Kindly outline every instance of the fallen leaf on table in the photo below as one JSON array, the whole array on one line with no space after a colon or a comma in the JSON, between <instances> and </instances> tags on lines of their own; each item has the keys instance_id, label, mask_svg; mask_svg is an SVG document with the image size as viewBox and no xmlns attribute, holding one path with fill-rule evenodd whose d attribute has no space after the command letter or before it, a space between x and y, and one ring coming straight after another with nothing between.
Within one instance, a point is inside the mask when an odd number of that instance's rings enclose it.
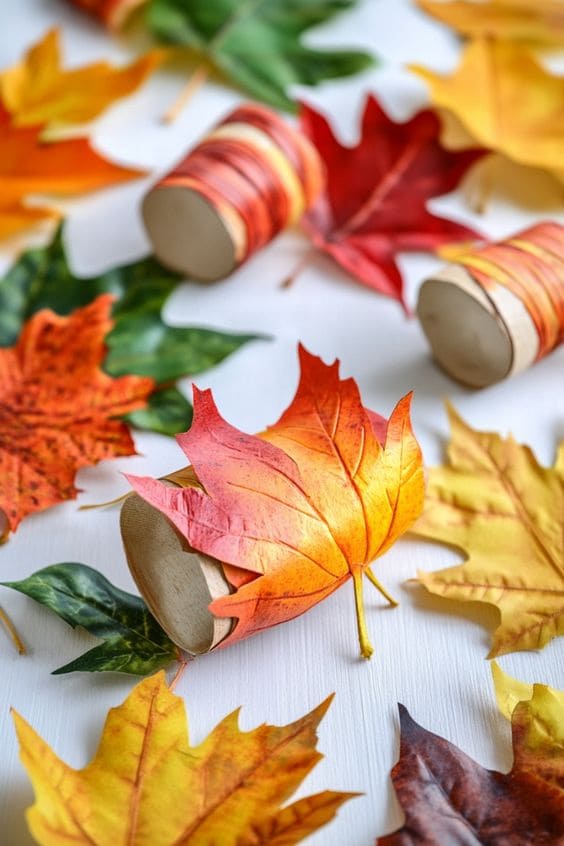
<instances>
[{"instance_id":1,"label":"fallen leaf on table","mask_svg":"<svg viewBox=\"0 0 564 846\"><path fill-rule=\"evenodd\" d=\"M459 152L446 151L439 142L440 126L438 118L430 111L422 111L405 123L395 123L385 114L375 97L369 97L364 108L360 142L354 147L345 147L335 137L327 120L308 106L303 106L301 116L302 128L315 145L325 163L327 172L327 190L301 221L316 247L330 255L346 270L364 284L405 304L402 278L395 256L402 251L424 250L431 251L446 243L481 238L476 232L461 224L431 214L426 207L427 200L454 190L467 171L485 152L478 150Z\"/></svg>"},{"instance_id":2,"label":"fallen leaf on table","mask_svg":"<svg viewBox=\"0 0 564 846\"><path fill-rule=\"evenodd\" d=\"M180 657L178 651L150 613L142 599L115 587L98 571L79 563L63 563L47 567L18 582L5 582L1 584L28 596L50 609L74 628L80 626L104 642L54 672L60 674L76 671L110 671L144 675L165 667Z\"/></svg>"},{"instance_id":3,"label":"fallen leaf on table","mask_svg":"<svg viewBox=\"0 0 564 846\"><path fill-rule=\"evenodd\" d=\"M527 685L505 674L493 661L492 667L496 696L499 709L512 722L514 742L515 761L520 771L526 773L531 782L547 793L564 808L564 691L558 691L543 684Z\"/></svg>"},{"instance_id":4,"label":"fallen leaf on table","mask_svg":"<svg viewBox=\"0 0 564 846\"><path fill-rule=\"evenodd\" d=\"M225 846L252 846L258 844L293 846L331 820L341 805L356 794L325 791L282 807L322 757L316 749L317 727L331 700L290 725L279 728L264 724L246 733L238 729L238 710L227 716L199 746L189 746L184 702L170 691L161 672L139 683L122 705L109 711L95 758L82 771L66 765L18 713L14 713L22 761L33 783L36 801L26 814L32 836L42 846L66 846L71 841L76 844L109 844L137 846L203 846L210 843Z\"/></svg>"},{"instance_id":5,"label":"fallen leaf on table","mask_svg":"<svg viewBox=\"0 0 564 846\"><path fill-rule=\"evenodd\" d=\"M189 48L206 63L216 68L228 79L257 99L286 111L297 111L296 103L287 92L290 85L315 85L325 80L354 74L371 66L374 62L372 55L356 50L317 49L302 44L301 35L313 27L329 21L340 11L354 8L356 0L263 0L256 0L251 4L243 4L238 0L226 0L211 7L208 0L150 0L146 14L147 26L159 40Z\"/></svg>"},{"instance_id":6,"label":"fallen leaf on table","mask_svg":"<svg viewBox=\"0 0 564 846\"><path fill-rule=\"evenodd\" d=\"M175 479L188 487L174 488L152 478L128 477L137 494L168 517L193 548L223 563L224 575L235 591L214 601L208 609L216 617L238 618L234 630L219 644L223 647L268 627L296 618L353 577L361 654L368 658L372 652L365 626L362 595L364 574L390 600L369 566L406 531L421 511L423 496L422 455L411 429L409 414L410 395L399 401L388 422L364 408L355 381L339 379L338 361L329 367L300 347L301 378L296 395L278 422L257 436L248 435L229 425L219 414L209 391L194 390L194 422L189 432L177 438L191 462L196 481Z\"/></svg>"},{"instance_id":7,"label":"fallen leaf on table","mask_svg":"<svg viewBox=\"0 0 564 846\"><path fill-rule=\"evenodd\" d=\"M457 134L452 118L461 126L460 143L464 145L464 133L469 133L473 143L506 156L517 163L546 170L561 178L563 169L562 152L564 145L564 77L555 75L544 69L532 53L524 47L510 42L481 38L470 42L465 48L459 67L451 76L443 76L420 66L411 66L411 70L428 83L433 104L440 109L445 109L450 119L449 142L458 145Z\"/></svg>"},{"instance_id":8,"label":"fallen leaf on table","mask_svg":"<svg viewBox=\"0 0 564 846\"><path fill-rule=\"evenodd\" d=\"M42 127L16 128L11 124L9 115L0 103L0 180L2 184L0 195L0 239L28 227L40 219L58 216L54 209L27 205L30 195L43 194L61 196L79 194L140 177L142 172L112 164L97 153L86 139L74 139L51 143L42 143L39 138Z\"/></svg>"},{"instance_id":9,"label":"fallen leaf on table","mask_svg":"<svg viewBox=\"0 0 564 846\"><path fill-rule=\"evenodd\" d=\"M429 14L457 30L464 35L474 38L483 36L509 40L525 41L543 45L564 45L564 8L561 0L477 0L448 0L416 0L418 6Z\"/></svg>"},{"instance_id":10,"label":"fallen leaf on table","mask_svg":"<svg viewBox=\"0 0 564 846\"><path fill-rule=\"evenodd\" d=\"M62 70L59 29L52 29L39 42L29 49L21 61L0 73L0 97L15 127L46 125L76 124L90 121L99 115L116 100L133 93L162 61L164 51L152 51L131 64L121 68L117 68L104 61L69 70Z\"/></svg>"},{"instance_id":11,"label":"fallen leaf on table","mask_svg":"<svg viewBox=\"0 0 564 846\"><path fill-rule=\"evenodd\" d=\"M136 8L143 5L148 0L71 0L75 5L99 18L112 30L119 30L126 21L132 11Z\"/></svg>"},{"instance_id":12,"label":"fallen leaf on table","mask_svg":"<svg viewBox=\"0 0 564 846\"><path fill-rule=\"evenodd\" d=\"M162 320L161 313L166 301L181 279L179 275L166 269L153 258L146 258L128 265L111 268L98 276L89 278L76 277L69 266L63 243L63 231L60 227L48 247L32 249L24 253L0 281L0 347L16 342L24 322L40 309L49 308L64 315L91 302L101 293L110 293L116 298L112 311L114 325L106 338L107 352L102 366L112 377L133 374L152 377L157 384L146 406L127 415L127 420L133 425L166 434L174 434L189 427L192 417L192 406L179 390L170 383L183 376L193 376L217 364L245 343L260 336L249 334L235 334L197 327L171 327Z\"/></svg>"},{"instance_id":13,"label":"fallen leaf on table","mask_svg":"<svg viewBox=\"0 0 564 846\"><path fill-rule=\"evenodd\" d=\"M452 432L447 465L430 470L424 512L412 530L416 535L451 545L469 556L465 563L436 572L418 574L418 579L430 592L449 599L484 602L499 608L501 622L495 633L489 657L520 650L540 649L556 636L564 634L564 553L562 529L562 515L564 511L564 445L560 446L556 463L552 468L542 468L529 448L493 433L475 431L449 407Z\"/></svg>"},{"instance_id":14,"label":"fallen leaf on table","mask_svg":"<svg viewBox=\"0 0 564 846\"><path fill-rule=\"evenodd\" d=\"M24 516L75 496L74 476L80 468L117 456L135 454L135 448L127 426L116 417L143 407L154 385L152 378L125 376L115 379L102 372L100 368L105 352L104 340L112 325L110 314L112 296L102 295L85 308L75 310L69 317L61 317L48 310L39 311L25 325L15 347L0 349L0 509L6 514L10 530L14 531Z\"/></svg>"},{"instance_id":15,"label":"fallen leaf on table","mask_svg":"<svg viewBox=\"0 0 564 846\"><path fill-rule=\"evenodd\" d=\"M413 721L406 709L400 706L401 736L399 761L392 770L392 782L406 818L403 828L377 840L378 846L443 846L447 844L485 844L502 843L521 846L564 842L564 694L537 683L526 701L517 702L511 713L514 761L511 771L505 774L485 769L448 741L427 731ZM497 696L504 696L504 685L514 687L515 681L497 676L496 681Z\"/></svg>"}]
</instances>

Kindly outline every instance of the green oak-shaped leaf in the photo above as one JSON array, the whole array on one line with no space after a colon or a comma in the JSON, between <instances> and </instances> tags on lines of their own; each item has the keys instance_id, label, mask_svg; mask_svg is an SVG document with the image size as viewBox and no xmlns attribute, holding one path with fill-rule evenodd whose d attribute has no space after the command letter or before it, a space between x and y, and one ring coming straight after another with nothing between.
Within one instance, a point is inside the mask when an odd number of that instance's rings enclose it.
<instances>
[{"instance_id":1,"label":"green oak-shaped leaf","mask_svg":"<svg viewBox=\"0 0 564 846\"><path fill-rule=\"evenodd\" d=\"M19 591L52 610L62 619L73 627L81 626L103 642L53 673L60 674L76 671L110 671L141 675L150 674L178 659L178 650L150 613L143 600L114 586L98 571L80 563L62 563L47 567L20 581L1 583L6 587Z\"/></svg>"},{"instance_id":2,"label":"green oak-shaped leaf","mask_svg":"<svg viewBox=\"0 0 564 846\"><path fill-rule=\"evenodd\" d=\"M166 300L181 280L181 276L166 269L153 258L146 258L130 264L113 268L95 277L83 278L75 276L68 264L63 242L61 226L48 247L31 249L25 252L0 281L0 346L11 346L17 339L24 322L39 309L50 308L59 314L65 315L89 303L102 293L111 293L117 298L113 309L114 327L107 337L108 352L103 367L112 376L131 374L153 377L157 384L157 391L151 396L148 408L126 418L133 426L171 435L186 430L191 420L191 405L171 383L184 376L193 376L217 364L245 343L262 336L247 334L236 334L198 327L171 327L160 317Z\"/></svg>"},{"instance_id":3,"label":"green oak-shaped leaf","mask_svg":"<svg viewBox=\"0 0 564 846\"><path fill-rule=\"evenodd\" d=\"M355 74L374 64L374 57L367 53L355 50L321 50L308 47L301 42L301 35L314 26L328 21L337 13L354 7L358 0L213 0L149 0L147 14L148 26L159 39L191 48L237 85L254 97L282 110L296 112L296 104L287 93L288 86L295 84L315 85L327 79Z\"/></svg>"}]
</instances>

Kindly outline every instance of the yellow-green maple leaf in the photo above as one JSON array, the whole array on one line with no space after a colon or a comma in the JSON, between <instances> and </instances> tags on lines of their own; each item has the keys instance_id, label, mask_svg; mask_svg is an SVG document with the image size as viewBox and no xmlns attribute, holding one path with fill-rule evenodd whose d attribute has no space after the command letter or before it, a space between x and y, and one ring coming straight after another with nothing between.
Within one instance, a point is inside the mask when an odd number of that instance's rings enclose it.
<instances>
[{"instance_id":1,"label":"yellow-green maple leaf","mask_svg":"<svg viewBox=\"0 0 564 846\"><path fill-rule=\"evenodd\" d=\"M200 745L192 747L188 742L185 710L182 700L169 690L162 672L140 682L120 707L110 709L95 758L83 770L75 770L60 760L44 740L18 714L14 714L22 760L34 785L36 802L26 815L31 833L41 846L87 846L259 846L292 846L333 818L339 806L354 794L326 791L281 808L322 756L316 750L316 729L331 700L286 727L263 725L245 733L238 728L238 711L227 716Z\"/></svg>"},{"instance_id":2,"label":"yellow-green maple leaf","mask_svg":"<svg viewBox=\"0 0 564 846\"><path fill-rule=\"evenodd\" d=\"M418 573L419 580L430 592L450 599L485 602L498 607L502 622L495 632L490 657L514 651L541 648L555 636L564 634L564 538L562 528L564 513L564 443L560 447L554 468L542 468L529 448L493 433L477 432L464 422L453 409L449 408L452 436L448 451L448 465L431 469L423 514L413 529L417 535L454 546L468 555L466 563L432 573Z\"/></svg>"}]
</instances>

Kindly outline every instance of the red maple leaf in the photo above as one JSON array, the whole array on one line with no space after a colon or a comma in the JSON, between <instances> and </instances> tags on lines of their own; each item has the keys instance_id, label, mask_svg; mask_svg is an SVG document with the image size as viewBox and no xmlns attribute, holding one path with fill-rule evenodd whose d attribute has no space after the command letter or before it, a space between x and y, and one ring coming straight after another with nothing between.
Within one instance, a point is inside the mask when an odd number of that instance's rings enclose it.
<instances>
[{"instance_id":1,"label":"red maple leaf","mask_svg":"<svg viewBox=\"0 0 564 846\"><path fill-rule=\"evenodd\" d=\"M74 478L78 469L107 458L136 453L128 427L117 417L145 406L147 397L154 387L153 379L136 376L110 377L99 368L106 353L104 340L112 325L110 314L112 295L102 295L85 307L76 310L66 318L46 309L38 312L26 323L15 347L0 349L0 508L6 515L10 529L14 530L25 515L76 496Z\"/></svg>"},{"instance_id":2,"label":"red maple leaf","mask_svg":"<svg viewBox=\"0 0 564 846\"><path fill-rule=\"evenodd\" d=\"M302 220L303 227L318 248L330 254L341 266L366 285L401 302L407 310L403 295L403 280L395 259L397 253L403 251L429 251L449 242L480 238L479 234L462 224L433 215L426 208L426 201L454 190L470 166L486 153L482 150L448 151L439 143L440 125L438 117L430 110L421 111L405 123L395 123L386 114L373 96L368 96L363 114L360 141L355 147L344 147L336 138L327 120L307 105L302 106L301 127L314 144L325 163L327 172L327 188L314 207Z\"/></svg>"}]
</instances>

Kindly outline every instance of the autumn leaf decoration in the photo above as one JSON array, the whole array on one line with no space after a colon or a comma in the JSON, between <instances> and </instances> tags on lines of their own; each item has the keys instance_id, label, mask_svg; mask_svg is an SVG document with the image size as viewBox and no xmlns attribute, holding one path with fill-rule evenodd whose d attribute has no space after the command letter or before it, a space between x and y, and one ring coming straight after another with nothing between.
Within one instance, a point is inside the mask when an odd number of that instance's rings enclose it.
<instances>
[{"instance_id":1,"label":"autumn leaf decoration","mask_svg":"<svg viewBox=\"0 0 564 846\"><path fill-rule=\"evenodd\" d=\"M441 75L419 65L410 66L412 70L428 84L432 102L445 118L445 139L450 146L461 148L477 144L520 165L543 169L561 180L563 170L561 153L564 143L564 78L547 71L530 49L516 42L479 37L469 42L465 48L458 67L451 75ZM497 165L493 158L493 171Z\"/></svg>"},{"instance_id":2,"label":"autumn leaf decoration","mask_svg":"<svg viewBox=\"0 0 564 846\"><path fill-rule=\"evenodd\" d=\"M406 823L400 830L377 839L377 846L441 846L448 843L509 843L519 846L544 843L561 844L564 834L564 694L541 684L527 686L510 678L493 664L496 693L500 709L511 721L514 759L511 771L505 774L485 769L451 743L427 731L415 722L404 707L400 706L401 737L399 761L392 771L392 779L397 796L406 816Z\"/></svg>"},{"instance_id":3,"label":"autumn leaf decoration","mask_svg":"<svg viewBox=\"0 0 564 846\"><path fill-rule=\"evenodd\" d=\"M102 295L89 305L75 311L68 317L62 317L46 309L38 312L27 322L15 346L0 349L0 510L5 513L10 530L15 530L24 516L76 496L74 478L78 469L111 457L135 454L135 448L128 428L118 416L143 408L155 383L150 378L130 375L113 379L99 368L105 354L104 340L112 325L110 318L112 296Z\"/></svg>"},{"instance_id":4,"label":"autumn leaf decoration","mask_svg":"<svg viewBox=\"0 0 564 846\"><path fill-rule=\"evenodd\" d=\"M0 239L30 226L42 219L58 216L54 208L29 202L34 195L70 196L139 177L142 171L118 166L97 153L85 137L46 142L45 134L69 125L92 120L117 99L133 92L162 60L162 54L154 51L126 68L116 69L103 62L70 71L64 71L61 66L58 30L53 30L27 53L23 60L0 74L0 178L2 185L0 200Z\"/></svg>"},{"instance_id":5,"label":"autumn leaf decoration","mask_svg":"<svg viewBox=\"0 0 564 846\"><path fill-rule=\"evenodd\" d=\"M193 549L222 563L223 573L234 591L213 601L209 610L217 617L237 618L236 625L220 645L227 646L260 630L294 618L322 600L349 579L353 579L361 654L368 658L372 652L365 624L363 605L363 575L393 602L371 569L371 562L383 553L406 531L422 509L423 475L420 450L412 432L409 417L410 396L400 400L388 421L363 408L356 382L339 378L337 361L330 367L300 348L301 378L295 398L277 423L258 435L247 435L222 420L209 391L194 391L194 422L189 432L178 437L178 442L192 463L191 472L167 477L186 487L171 487L152 478L128 477L135 491L170 520Z\"/></svg>"},{"instance_id":6,"label":"autumn leaf decoration","mask_svg":"<svg viewBox=\"0 0 564 846\"><path fill-rule=\"evenodd\" d=\"M419 536L454 546L468 556L466 563L433 573L419 573L419 580L430 592L449 599L484 602L499 608L501 622L495 633L489 657L520 650L540 649L556 636L564 634L564 554L562 528L562 515L564 511L564 445L560 446L554 467L542 468L529 448L493 433L475 431L449 407L452 436L448 451L448 464L430 471L424 513L412 530Z\"/></svg>"},{"instance_id":7,"label":"autumn leaf decoration","mask_svg":"<svg viewBox=\"0 0 564 846\"><path fill-rule=\"evenodd\" d=\"M419 7L442 22L454 28L465 36L476 37L494 37L506 40L530 42L540 45L564 45L564 9L560 0L446 0L416 0Z\"/></svg>"},{"instance_id":8,"label":"autumn leaf decoration","mask_svg":"<svg viewBox=\"0 0 564 846\"><path fill-rule=\"evenodd\" d=\"M68 844L130 844L134 846L201 846L214 843L224 846L252 846L258 844L293 846L331 820L341 805L356 794L326 791L285 804L322 756L316 749L316 728L329 706L330 700L290 725L279 727L264 724L246 733L238 729L238 711L227 716L199 746L189 746L185 710L182 700L170 691L162 672L139 683L121 706L110 709L95 758L82 770L75 770L64 763L18 713L14 713L21 758L34 786L36 801L27 814L29 828L36 842L45 846L61 846Z\"/></svg>"},{"instance_id":9,"label":"autumn leaf decoration","mask_svg":"<svg viewBox=\"0 0 564 846\"><path fill-rule=\"evenodd\" d=\"M431 251L450 242L473 240L482 236L462 224L433 215L426 209L427 200L454 190L467 171L485 152L477 149L460 152L447 151L439 142L440 122L431 111L422 111L405 123L395 123L384 112L375 97L371 96L366 100L362 121L359 144L346 148L336 138L327 120L309 106L302 106L301 126L318 150L326 166L327 188L312 210L305 215L301 224L316 247L325 252L363 284L401 302L406 309L402 277L396 261L397 253L404 251Z\"/></svg>"}]
</instances>

